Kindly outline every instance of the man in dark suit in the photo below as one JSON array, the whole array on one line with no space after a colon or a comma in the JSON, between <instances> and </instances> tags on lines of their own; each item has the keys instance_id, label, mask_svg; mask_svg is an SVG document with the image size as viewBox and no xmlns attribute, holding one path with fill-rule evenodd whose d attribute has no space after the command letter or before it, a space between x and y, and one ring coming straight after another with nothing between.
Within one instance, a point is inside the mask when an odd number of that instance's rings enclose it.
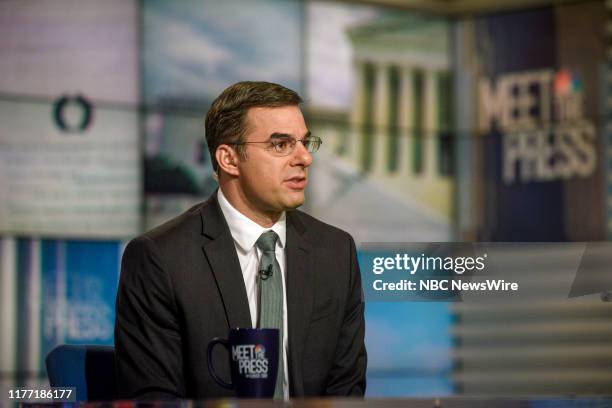
<instances>
[{"instance_id":1,"label":"man in dark suit","mask_svg":"<svg viewBox=\"0 0 612 408\"><path fill-rule=\"evenodd\" d=\"M296 93L279 85L263 82L241 82L228 87L213 103L206 117L206 137L220 188L205 202L130 242L124 251L116 308L115 346L119 393L121 397L145 399L190 398L194 399L233 396L233 392L219 387L208 372L206 350L208 342L216 336L226 337L230 328L272 327L261 322L272 318L281 334L282 343L275 397L330 396L363 396L365 388L366 354L364 343L364 304L354 241L348 234L295 209L303 204L309 166L321 140L309 133L299 107L301 100ZM226 351L218 347L212 357L216 370L224 379L229 379L229 366ZM278 271L271 280L261 280L262 250L271 256ZM282 295L276 300L268 300L265 284L275 279Z\"/></svg>"}]
</instances>

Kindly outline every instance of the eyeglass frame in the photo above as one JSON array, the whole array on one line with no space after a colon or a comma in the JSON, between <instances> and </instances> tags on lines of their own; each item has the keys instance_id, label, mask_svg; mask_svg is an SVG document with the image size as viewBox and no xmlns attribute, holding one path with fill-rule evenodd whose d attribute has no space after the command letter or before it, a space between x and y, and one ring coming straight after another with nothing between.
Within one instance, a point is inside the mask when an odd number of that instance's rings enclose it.
<instances>
[{"instance_id":1,"label":"eyeglass frame","mask_svg":"<svg viewBox=\"0 0 612 408\"><path fill-rule=\"evenodd\" d=\"M310 154L314 153L318 151L323 142L323 141L320 137L312 135L309 131L303 138L297 139L288 134L282 133L274 133L270 136L268 140L264 141L248 141L231 143L230 145L236 146L250 144L271 144L274 139L291 139L291 148L289 152L278 157L285 157L293 153L298 142L302 143L305 148L304 141L308 139L315 139L317 142L317 149L311 152L306 149ZM274 150L277 154L279 153L273 145L272 145L265 148L265 150Z\"/></svg>"}]
</instances>

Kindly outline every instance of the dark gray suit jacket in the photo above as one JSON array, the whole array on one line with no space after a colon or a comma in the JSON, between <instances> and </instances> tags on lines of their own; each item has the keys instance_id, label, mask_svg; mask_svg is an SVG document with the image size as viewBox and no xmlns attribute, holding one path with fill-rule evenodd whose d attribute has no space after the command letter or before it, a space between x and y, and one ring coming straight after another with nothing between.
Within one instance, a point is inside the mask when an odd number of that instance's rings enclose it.
<instances>
[{"instance_id":1,"label":"dark gray suit jacket","mask_svg":"<svg viewBox=\"0 0 612 408\"><path fill-rule=\"evenodd\" d=\"M206 350L208 341L216 336L226 337L230 328L252 326L244 281L232 237L215 195L174 219L131 241L124 251L116 305L115 345L119 393L120 397L142 399L191 398L196 399L234 396L233 392L219 387L208 372ZM354 241L347 233L321 222L302 212L296 210L287 212L286 279L288 326L288 365L291 396L362 396L365 391L366 352L364 344L364 304ZM224 379L229 379L228 351L218 346L213 357L216 370Z\"/></svg>"}]
</instances>

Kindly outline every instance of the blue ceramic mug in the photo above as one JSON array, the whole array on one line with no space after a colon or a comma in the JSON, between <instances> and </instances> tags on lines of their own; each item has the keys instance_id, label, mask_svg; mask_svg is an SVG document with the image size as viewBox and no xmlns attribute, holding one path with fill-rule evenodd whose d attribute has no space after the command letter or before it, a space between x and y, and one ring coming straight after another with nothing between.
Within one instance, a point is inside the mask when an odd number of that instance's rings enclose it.
<instances>
[{"instance_id":1,"label":"blue ceramic mug","mask_svg":"<svg viewBox=\"0 0 612 408\"><path fill-rule=\"evenodd\" d=\"M213 379L222 387L235 390L238 397L255 398L273 398L278 370L279 350L279 329L248 329L238 328L229 330L229 335L227 339L216 337L209 342L207 349L209 371ZM216 374L212 360L213 348L218 344L223 345L228 351L231 376L231 383L227 383Z\"/></svg>"}]
</instances>

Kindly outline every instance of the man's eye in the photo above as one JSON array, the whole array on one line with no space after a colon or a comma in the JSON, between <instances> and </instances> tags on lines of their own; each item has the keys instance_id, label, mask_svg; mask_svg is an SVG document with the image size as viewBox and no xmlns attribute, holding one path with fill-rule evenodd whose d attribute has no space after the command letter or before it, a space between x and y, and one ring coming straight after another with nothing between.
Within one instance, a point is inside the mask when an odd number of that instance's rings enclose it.
<instances>
[{"instance_id":1,"label":"man's eye","mask_svg":"<svg viewBox=\"0 0 612 408\"><path fill-rule=\"evenodd\" d=\"M276 140L278 141L273 141L272 144L275 149L280 150L287 148L289 144L289 142L285 140Z\"/></svg>"}]
</instances>

